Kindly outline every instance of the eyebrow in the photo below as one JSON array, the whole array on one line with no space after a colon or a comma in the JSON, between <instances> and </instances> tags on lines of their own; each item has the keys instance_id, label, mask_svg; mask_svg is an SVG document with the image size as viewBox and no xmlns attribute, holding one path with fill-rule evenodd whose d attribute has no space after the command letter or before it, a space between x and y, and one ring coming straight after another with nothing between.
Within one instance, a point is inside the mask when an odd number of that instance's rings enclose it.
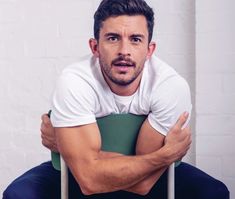
<instances>
[{"instance_id":1,"label":"eyebrow","mask_svg":"<svg viewBox=\"0 0 235 199\"><path fill-rule=\"evenodd\" d=\"M107 37L112 36L118 37L121 37L121 35L117 33L115 33L109 32L111 33L107 33L103 36ZM146 37L142 34L133 34L129 37L133 38L136 37L144 38Z\"/></svg>"},{"instance_id":2,"label":"eyebrow","mask_svg":"<svg viewBox=\"0 0 235 199\"><path fill-rule=\"evenodd\" d=\"M115 33L109 32L111 33L107 33L103 36L107 37L112 36L119 37L121 36L117 33Z\"/></svg>"},{"instance_id":3,"label":"eyebrow","mask_svg":"<svg viewBox=\"0 0 235 199\"><path fill-rule=\"evenodd\" d=\"M146 38L145 37L143 34L132 34L134 35L129 36L133 38L134 37Z\"/></svg>"}]
</instances>

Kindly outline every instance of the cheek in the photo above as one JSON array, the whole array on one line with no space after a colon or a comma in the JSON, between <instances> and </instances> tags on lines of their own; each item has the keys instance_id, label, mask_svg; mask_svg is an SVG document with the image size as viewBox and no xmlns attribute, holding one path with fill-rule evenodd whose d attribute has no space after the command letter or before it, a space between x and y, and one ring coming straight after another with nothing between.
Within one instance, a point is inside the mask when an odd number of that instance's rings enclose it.
<instances>
[{"instance_id":1,"label":"cheek","mask_svg":"<svg viewBox=\"0 0 235 199\"><path fill-rule=\"evenodd\" d=\"M137 62L142 64L143 63L148 59L148 55L146 51L147 50L143 50L141 51L140 51L135 55L136 59Z\"/></svg>"},{"instance_id":2,"label":"cheek","mask_svg":"<svg viewBox=\"0 0 235 199\"><path fill-rule=\"evenodd\" d=\"M103 60L107 60L106 61L111 63L113 60L114 59L116 58L115 54L115 50L108 48L110 49L105 48L101 48L103 49L100 49L99 53L99 57L102 57Z\"/></svg>"},{"instance_id":3,"label":"cheek","mask_svg":"<svg viewBox=\"0 0 235 199\"><path fill-rule=\"evenodd\" d=\"M101 65L104 65L102 66L108 68L112 66L111 65L112 60L104 53L100 53L99 58Z\"/></svg>"},{"instance_id":4,"label":"cheek","mask_svg":"<svg viewBox=\"0 0 235 199\"><path fill-rule=\"evenodd\" d=\"M138 47L133 50L133 53L136 55L134 56L138 58L136 59L147 59L148 55L148 49L144 46L140 46L142 47Z\"/></svg>"}]
</instances>

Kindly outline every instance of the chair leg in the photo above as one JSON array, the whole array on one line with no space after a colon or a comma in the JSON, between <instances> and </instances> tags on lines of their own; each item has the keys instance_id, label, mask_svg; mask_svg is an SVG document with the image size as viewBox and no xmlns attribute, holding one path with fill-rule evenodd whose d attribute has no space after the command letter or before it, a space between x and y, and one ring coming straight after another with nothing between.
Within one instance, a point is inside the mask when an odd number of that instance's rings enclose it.
<instances>
[{"instance_id":1,"label":"chair leg","mask_svg":"<svg viewBox=\"0 0 235 199\"><path fill-rule=\"evenodd\" d=\"M63 156L60 156L61 172L61 199L68 199L68 169L65 162L62 157Z\"/></svg>"},{"instance_id":2,"label":"chair leg","mask_svg":"<svg viewBox=\"0 0 235 199\"><path fill-rule=\"evenodd\" d=\"M174 199L175 197L175 163L172 163L168 169L168 182L167 180L168 185L167 190L168 188L168 199Z\"/></svg>"}]
</instances>

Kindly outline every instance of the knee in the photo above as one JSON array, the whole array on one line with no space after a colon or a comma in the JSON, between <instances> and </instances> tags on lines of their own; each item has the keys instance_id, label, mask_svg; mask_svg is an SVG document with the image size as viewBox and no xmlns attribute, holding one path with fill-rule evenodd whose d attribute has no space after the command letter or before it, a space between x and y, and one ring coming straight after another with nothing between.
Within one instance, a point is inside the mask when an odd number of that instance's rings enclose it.
<instances>
[{"instance_id":1,"label":"knee","mask_svg":"<svg viewBox=\"0 0 235 199\"><path fill-rule=\"evenodd\" d=\"M30 185L33 184L29 181L24 182L26 181L19 179L17 179L11 183L6 189L3 193L3 198L1 199L26 199L31 198L29 199L34 199L36 198L37 194L34 193L33 186Z\"/></svg>"},{"instance_id":2,"label":"knee","mask_svg":"<svg viewBox=\"0 0 235 199\"><path fill-rule=\"evenodd\" d=\"M229 191L225 184L219 181L216 181L214 186L212 187L214 188L207 190L211 193L208 193L208 196L210 196L210 198L217 199L229 199L229 195L230 195Z\"/></svg>"},{"instance_id":3,"label":"knee","mask_svg":"<svg viewBox=\"0 0 235 199\"><path fill-rule=\"evenodd\" d=\"M1 199L20 199L21 197L21 196L17 194L17 192L14 187L15 186L9 185L3 193L3 198Z\"/></svg>"},{"instance_id":4,"label":"knee","mask_svg":"<svg viewBox=\"0 0 235 199\"><path fill-rule=\"evenodd\" d=\"M220 182L219 181L215 191L216 192L215 196L217 196L214 198L223 199L229 199L229 195L230 195L229 191L227 187L224 183Z\"/></svg>"}]
</instances>

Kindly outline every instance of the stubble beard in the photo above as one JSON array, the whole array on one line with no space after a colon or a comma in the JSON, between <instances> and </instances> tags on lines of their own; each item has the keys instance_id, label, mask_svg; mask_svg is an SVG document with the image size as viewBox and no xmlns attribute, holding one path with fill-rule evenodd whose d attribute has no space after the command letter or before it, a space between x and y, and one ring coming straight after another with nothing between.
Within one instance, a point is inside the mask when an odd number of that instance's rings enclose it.
<instances>
[{"instance_id":1,"label":"stubble beard","mask_svg":"<svg viewBox=\"0 0 235 199\"><path fill-rule=\"evenodd\" d=\"M112 63L111 66L107 64L101 59L99 59L99 63L100 63L101 70L105 79L107 78L113 83L119 86L127 86L134 82L141 73L143 69L139 67L134 73L129 79L121 79L114 77L114 75L112 73ZM125 72L120 72L120 75L124 75L127 73ZM135 65L134 66L130 66L135 68L137 68L135 63Z\"/></svg>"}]
</instances>

